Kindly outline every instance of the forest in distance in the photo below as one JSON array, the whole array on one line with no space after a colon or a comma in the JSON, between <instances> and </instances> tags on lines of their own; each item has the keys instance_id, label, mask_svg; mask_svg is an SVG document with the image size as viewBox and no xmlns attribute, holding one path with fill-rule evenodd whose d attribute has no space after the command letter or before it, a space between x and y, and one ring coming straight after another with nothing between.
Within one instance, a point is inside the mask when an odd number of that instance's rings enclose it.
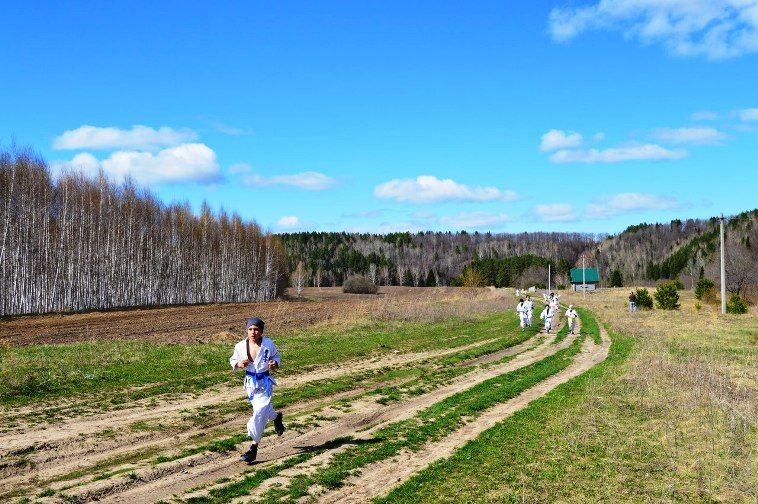
<instances>
[{"instance_id":1,"label":"forest in distance","mask_svg":"<svg viewBox=\"0 0 758 504\"><path fill-rule=\"evenodd\" d=\"M544 284L550 267L553 286L567 285L570 268L583 264L598 268L603 283L616 271L625 284L645 285L664 279L692 280L703 276L718 282L718 218L675 220L665 224L637 224L614 236L580 233L533 232L529 233L432 232L375 234L336 232L309 232L273 234L234 214L213 211L205 204L197 215L185 204L164 205L150 192L131 183L115 184L104 177L92 179L75 172L54 177L47 163L29 149L0 151L0 316L140 306L261 301L281 297L288 282L306 286L338 286L351 275L365 276L377 285L450 286L473 284L516 287ZM758 209L730 217L727 229L729 291L744 294L757 286L758 253L756 249Z\"/></svg>"}]
</instances>

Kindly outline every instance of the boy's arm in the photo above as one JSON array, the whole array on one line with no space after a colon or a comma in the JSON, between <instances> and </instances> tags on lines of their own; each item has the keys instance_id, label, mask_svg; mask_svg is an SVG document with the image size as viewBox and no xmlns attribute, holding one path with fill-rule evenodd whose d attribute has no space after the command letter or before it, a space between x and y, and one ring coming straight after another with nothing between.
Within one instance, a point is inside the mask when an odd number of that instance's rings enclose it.
<instances>
[{"instance_id":1,"label":"boy's arm","mask_svg":"<svg viewBox=\"0 0 758 504\"><path fill-rule=\"evenodd\" d=\"M281 363L281 359L279 351L275 344L274 345L273 341L271 342L272 352L269 360L272 361L276 362L276 369L280 368Z\"/></svg>"},{"instance_id":2,"label":"boy's arm","mask_svg":"<svg viewBox=\"0 0 758 504\"><path fill-rule=\"evenodd\" d=\"M245 355L240 355L239 350L237 346L236 346L229 360L231 366L234 371L240 370L245 368L249 362L248 361Z\"/></svg>"}]
</instances>

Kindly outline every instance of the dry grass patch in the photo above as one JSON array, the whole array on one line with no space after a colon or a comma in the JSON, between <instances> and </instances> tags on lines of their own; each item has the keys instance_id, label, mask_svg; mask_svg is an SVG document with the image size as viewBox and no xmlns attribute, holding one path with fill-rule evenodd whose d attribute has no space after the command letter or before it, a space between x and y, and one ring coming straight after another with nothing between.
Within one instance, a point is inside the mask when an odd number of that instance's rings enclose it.
<instances>
[{"instance_id":1,"label":"dry grass patch","mask_svg":"<svg viewBox=\"0 0 758 504\"><path fill-rule=\"evenodd\" d=\"M629 288L586 295L571 293L562 300L590 308L617 331L637 338L636 350L631 357L624 379L628 389L625 394L650 418L645 427L648 436L657 440L672 469L689 481L695 490L689 496L727 501L758 500L758 318L754 309L743 315L720 315L719 306L707 305L696 308L697 301L691 291L680 291L682 308L675 311L656 310L629 314L626 303Z\"/></svg>"}]
</instances>

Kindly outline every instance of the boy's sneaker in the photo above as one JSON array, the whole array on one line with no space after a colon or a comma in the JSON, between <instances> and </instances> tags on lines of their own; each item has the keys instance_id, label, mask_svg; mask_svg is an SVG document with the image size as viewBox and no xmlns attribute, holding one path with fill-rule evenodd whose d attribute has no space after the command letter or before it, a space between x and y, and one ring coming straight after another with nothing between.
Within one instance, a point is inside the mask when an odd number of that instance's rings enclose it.
<instances>
[{"instance_id":1,"label":"boy's sneaker","mask_svg":"<svg viewBox=\"0 0 758 504\"><path fill-rule=\"evenodd\" d=\"M249 464L256 460L257 456L258 444L252 444L249 450L240 456L241 460Z\"/></svg>"},{"instance_id":2,"label":"boy's sneaker","mask_svg":"<svg viewBox=\"0 0 758 504\"><path fill-rule=\"evenodd\" d=\"M278 412L274 420L274 424L276 435L280 436L284 433L285 429L284 425L283 424L283 416L282 412Z\"/></svg>"}]
</instances>

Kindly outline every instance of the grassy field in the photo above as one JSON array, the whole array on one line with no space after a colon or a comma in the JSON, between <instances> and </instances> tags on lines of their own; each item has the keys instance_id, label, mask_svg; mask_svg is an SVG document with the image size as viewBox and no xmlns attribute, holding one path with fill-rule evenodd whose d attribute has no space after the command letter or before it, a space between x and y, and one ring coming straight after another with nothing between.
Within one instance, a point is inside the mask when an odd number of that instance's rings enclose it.
<instances>
[{"instance_id":1,"label":"grassy field","mask_svg":"<svg viewBox=\"0 0 758 504\"><path fill-rule=\"evenodd\" d=\"M280 454L253 468L233 466L237 450L245 444L244 425L250 408L236 392L239 376L228 369L227 358L234 340L201 344L170 344L139 341L87 342L0 348L0 404L6 438L19 448L0 453L0 499L13 501L82 502L140 487L156 477L181 481L181 472L201 470L187 482L186 496L156 493L157 499L191 502L318 502L377 468L450 440L450 434L566 369L581 353L582 345L601 345L600 326L605 325L613 342L606 360L557 387L455 449L453 454L419 468L408 480L379 482L381 488L370 495L380 502L757 502L758 498L758 322L754 313L723 317L712 305L699 306L689 292L682 292L681 310L627 313L625 288L586 295L565 292L560 301L578 306L582 323L581 336L569 342L565 326L554 338L518 329L511 292L494 292L490 301L433 301L425 298L423 311L404 300L412 314L392 316L398 305L376 317L369 310L274 337L284 357L281 379L290 385L276 392L276 405L287 408L289 431L281 441L266 437L263 448ZM44 437L45 427L63 421L75 425L105 410L112 418L112 426L52 443L24 445L21 436ZM211 398L181 411L170 406L177 397ZM400 420L392 414L419 400L420 406ZM68 462L66 452L95 453ZM451 394L444 390L457 383L471 384ZM513 367L501 373L491 371L514 361ZM540 358L515 362L533 353Z\"/></svg>"},{"instance_id":2,"label":"grassy field","mask_svg":"<svg viewBox=\"0 0 758 504\"><path fill-rule=\"evenodd\" d=\"M0 393L0 404L19 405L50 395L63 396L93 393L114 395L111 399L119 403L165 393L183 394L203 390L216 384L240 381L240 377L230 372L228 361L235 340L224 344L158 344L139 341L110 341L0 348L0 378L4 385ZM281 376L305 373L316 367L379 355L388 352L418 352L449 348L492 339L513 332L518 323L514 314L491 314L462 322L456 318L452 323L385 322L368 325L363 323L345 328L325 327L295 332L282 337L273 336L285 359Z\"/></svg>"}]
</instances>

